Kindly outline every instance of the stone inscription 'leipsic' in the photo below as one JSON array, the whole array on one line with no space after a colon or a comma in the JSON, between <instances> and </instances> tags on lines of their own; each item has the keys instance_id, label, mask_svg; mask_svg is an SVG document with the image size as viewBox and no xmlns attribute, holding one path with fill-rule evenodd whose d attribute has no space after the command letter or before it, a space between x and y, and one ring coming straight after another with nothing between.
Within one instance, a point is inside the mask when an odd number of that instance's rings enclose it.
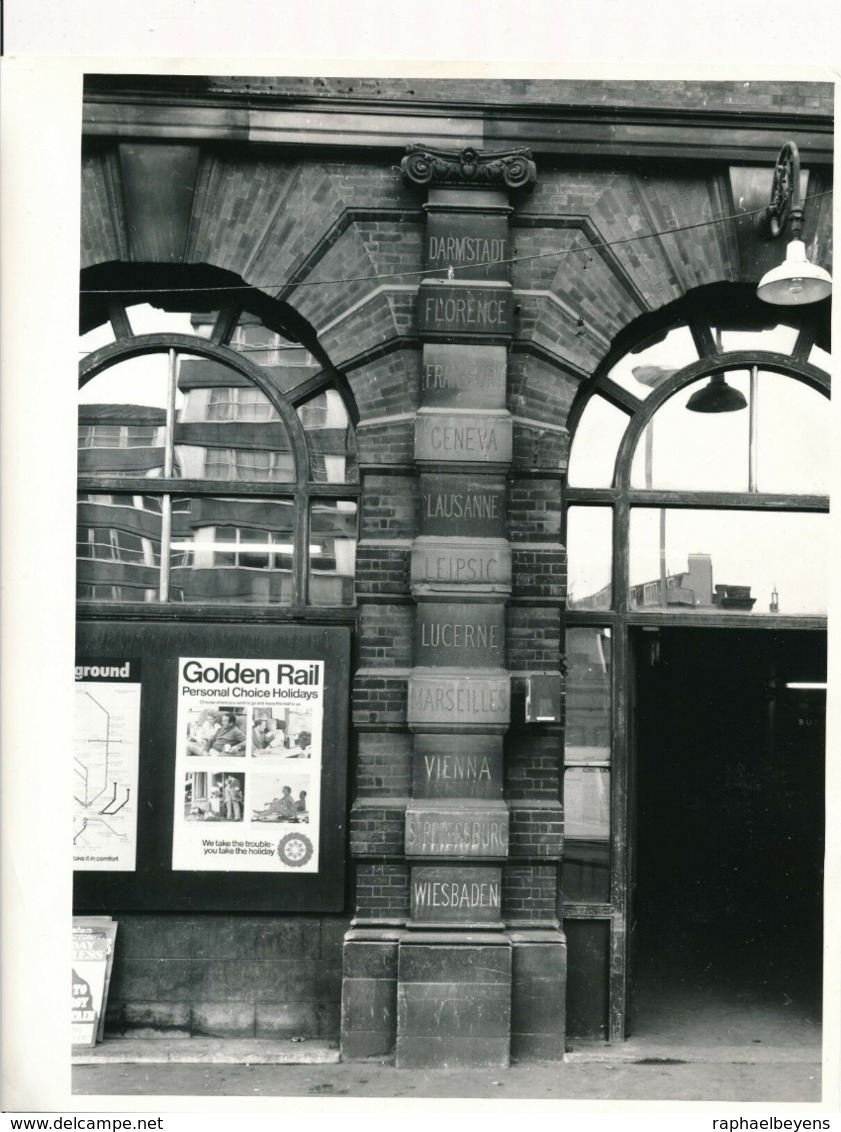
<instances>
[{"instance_id":1,"label":"stone inscription 'leipsic'","mask_svg":"<svg viewBox=\"0 0 841 1132\"><path fill-rule=\"evenodd\" d=\"M420 488L420 535L430 535L496 538L504 539L506 535L507 492L504 478L479 478L459 474L445 475L422 474Z\"/></svg>"},{"instance_id":2,"label":"stone inscription 'leipsic'","mask_svg":"<svg viewBox=\"0 0 841 1132\"><path fill-rule=\"evenodd\" d=\"M501 409L505 407L506 389L506 355L504 346L459 345L427 343L424 347L421 381L422 404L427 407L437 407Z\"/></svg>"},{"instance_id":3,"label":"stone inscription 'leipsic'","mask_svg":"<svg viewBox=\"0 0 841 1132\"><path fill-rule=\"evenodd\" d=\"M415 460L429 462L510 463L512 456L512 421L508 413L482 410L466 413L446 413L439 411L419 410L415 423Z\"/></svg>"},{"instance_id":4,"label":"stone inscription 'leipsic'","mask_svg":"<svg viewBox=\"0 0 841 1132\"><path fill-rule=\"evenodd\" d=\"M452 727L482 723L488 725L507 726L510 718L510 679L508 674L492 675L469 673L459 676L412 673L409 678L408 724L417 725Z\"/></svg>"},{"instance_id":5,"label":"stone inscription 'leipsic'","mask_svg":"<svg viewBox=\"0 0 841 1132\"><path fill-rule=\"evenodd\" d=\"M435 603L418 604L414 648L415 664L419 666L480 667L495 667L504 664L505 640L505 625L504 606L495 604Z\"/></svg>"},{"instance_id":6,"label":"stone inscription 'leipsic'","mask_svg":"<svg viewBox=\"0 0 841 1132\"><path fill-rule=\"evenodd\" d=\"M470 587L475 592L509 592L511 585L511 567L512 559L510 547L501 540L485 545L474 540L428 539L421 537L415 541L412 551L411 566L411 579L418 592L457 590L462 592L464 587Z\"/></svg>"},{"instance_id":7,"label":"stone inscription 'leipsic'","mask_svg":"<svg viewBox=\"0 0 841 1132\"><path fill-rule=\"evenodd\" d=\"M484 334L509 337L513 331L513 293L508 286L442 284L437 282L419 287L418 328L421 334Z\"/></svg>"},{"instance_id":8,"label":"stone inscription 'leipsic'","mask_svg":"<svg viewBox=\"0 0 841 1132\"><path fill-rule=\"evenodd\" d=\"M487 808L479 808L467 802L460 808L436 809L414 805L407 809L405 827L405 851L408 856L501 857L508 856L508 812L503 803Z\"/></svg>"},{"instance_id":9,"label":"stone inscription 'leipsic'","mask_svg":"<svg viewBox=\"0 0 841 1132\"><path fill-rule=\"evenodd\" d=\"M411 914L413 920L436 921L474 921L491 922L499 920L501 913L501 870L497 868L461 868L443 865L439 867L425 866L411 868Z\"/></svg>"},{"instance_id":10,"label":"stone inscription 'leipsic'","mask_svg":"<svg viewBox=\"0 0 841 1132\"><path fill-rule=\"evenodd\" d=\"M455 798L496 799L502 797L502 737L498 735L431 735L417 734L414 739L413 770L413 795L415 799L430 798Z\"/></svg>"}]
</instances>

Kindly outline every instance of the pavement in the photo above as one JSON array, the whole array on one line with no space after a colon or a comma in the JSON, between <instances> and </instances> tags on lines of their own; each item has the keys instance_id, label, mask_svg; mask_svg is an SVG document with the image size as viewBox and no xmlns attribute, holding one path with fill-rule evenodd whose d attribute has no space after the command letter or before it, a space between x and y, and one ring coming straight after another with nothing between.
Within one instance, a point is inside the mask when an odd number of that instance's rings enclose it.
<instances>
[{"instance_id":1,"label":"pavement","mask_svg":"<svg viewBox=\"0 0 841 1132\"><path fill-rule=\"evenodd\" d=\"M821 1098L821 1064L817 1051L718 1045L707 1047L625 1042L620 1046L578 1043L561 1063L530 1063L490 1069L397 1069L390 1060L342 1063L335 1044L315 1041L292 1042L200 1039L158 1040L116 1039L74 1056L73 1091L74 1095L107 1096L341 1097L581 1100L777 1102L818 1103Z\"/></svg>"}]
</instances>

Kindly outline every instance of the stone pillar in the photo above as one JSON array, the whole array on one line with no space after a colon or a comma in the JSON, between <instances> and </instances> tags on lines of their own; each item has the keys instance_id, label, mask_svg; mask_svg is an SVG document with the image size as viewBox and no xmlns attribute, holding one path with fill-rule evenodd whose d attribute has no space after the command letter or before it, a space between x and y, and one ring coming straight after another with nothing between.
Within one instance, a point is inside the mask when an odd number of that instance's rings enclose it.
<instances>
[{"instance_id":1,"label":"stone pillar","mask_svg":"<svg viewBox=\"0 0 841 1132\"><path fill-rule=\"evenodd\" d=\"M411 591L417 603L412 668L408 683L407 723L414 736L412 796L405 817L405 856L409 866L410 916L398 947L396 1060L399 1067L508 1065L511 1053L513 948L502 917L503 867L509 852L509 810L503 798L503 736L510 722L511 680L506 665L506 604L511 591L511 550L507 540L507 478L512 458L512 420L506 405L507 348L514 326L513 295L509 277L509 178L521 185L533 181L534 167L525 152L490 155L467 150L456 154L413 147L402 166L406 182L429 185L425 241L427 274L418 290L418 327L423 343L420 407L415 422L414 454L420 480L420 521L411 556Z\"/></svg>"}]
</instances>

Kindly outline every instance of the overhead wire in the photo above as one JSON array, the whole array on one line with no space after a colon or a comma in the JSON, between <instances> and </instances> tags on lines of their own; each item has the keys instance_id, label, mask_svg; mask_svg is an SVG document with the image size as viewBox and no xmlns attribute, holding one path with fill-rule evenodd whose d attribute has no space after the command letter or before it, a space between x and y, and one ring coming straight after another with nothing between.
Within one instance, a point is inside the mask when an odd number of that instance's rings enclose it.
<instances>
[{"instance_id":1,"label":"overhead wire","mask_svg":"<svg viewBox=\"0 0 841 1132\"><path fill-rule=\"evenodd\" d=\"M638 233L630 236L573 247L460 265L451 265L331 279L271 281L237 284L185 287L174 286L164 287L81 288L82 295L114 294L151 295L155 294L231 292L259 290L264 291L370 282L437 275L446 267L449 277L453 278L456 272L521 263L536 260L598 251L641 241L709 227L719 224L756 216L766 211L767 205L756 209L725 215L661 230ZM833 189L829 188L809 196L804 203L832 194Z\"/></svg>"}]
</instances>

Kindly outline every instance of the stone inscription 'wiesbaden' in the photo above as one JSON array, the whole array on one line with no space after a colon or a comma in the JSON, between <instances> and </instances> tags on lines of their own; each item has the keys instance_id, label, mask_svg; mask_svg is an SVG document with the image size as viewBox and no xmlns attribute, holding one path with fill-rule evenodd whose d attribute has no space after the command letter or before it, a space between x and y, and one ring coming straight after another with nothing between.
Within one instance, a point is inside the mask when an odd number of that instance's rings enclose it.
<instances>
[{"instance_id":1,"label":"stone inscription 'wiesbaden'","mask_svg":"<svg viewBox=\"0 0 841 1132\"><path fill-rule=\"evenodd\" d=\"M457 676L413 672L409 677L407 723L411 726L438 726L440 730L478 724L507 727L510 719L510 676L506 673L497 674L467 673Z\"/></svg>"},{"instance_id":2,"label":"stone inscription 'wiesbaden'","mask_svg":"<svg viewBox=\"0 0 841 1132\"><path fill-rule=\"evenodd\" d=\"M421 379L422 404L426 407L478 408L501 409L505 408L506 388L506 355L504 346L433 344L424 345Z\"/></svg>"},{"instance_id":3,"label":"stone inscription 'wiesbaden'","mask_svg":"<svg viewBox=\"0 0 841 1132\"><path fill-rule=\"evenodd\" d=\"M504 477L479 478L475 476L454 474L446 475L422 474L420 486L420 532L422 536L454 536L504 539L506 534L507 491Z\"/></svg>"},{"instance_id":4,"label":"stone inscription 'wiesbaden'","mask_svg":"<svg viewBox=\"0 0 841 1132\"><path fill-rule=\"evenodd\" d=\"M512 456L512 420L506 411L475 410L466 414L423 409L418 412L415 422L415 459L420 462L439 463L455 462L464 463L510 463Z\"/></svg>"},{"instance_id":5,"label":"stone inscription 'wiesbaden'","mask_svg":"<svg viewBox=\"0 0 841 1132\"><path fill-rule=\"evenodd\" d=\"M468 801L459 806L432 808L414 802L407 810L405 828L405 849L407 856L501 857L507 856L509 816L504 803L482 807Z\"/></svg>"},{"instance_id":6,"label":"stone inscription 'wiesbaden'","mask_svg":"<svg viewBox=\"0 0 841 1132\"><path fill-rule=\"evenodd\" d=\"M433 735L417 734L414 738L413 767L413 795L415 799L445 798L499 799L502 795L502 737L498 735L483 735L467 734L453 735L437 734Z\"/></svg>"},{"instance_id":7,"label":"stone inscription 'wiesbaden'","mask_svg":"<svg viewBox=\"0 0 841 1132\"><path fill-rule=\"evenodd\" d=\"M501 913L501 869L485 867L458 867L443 865L439 867L431 866L413 867L411 873L411 915L413 920L428 921L470 921L493 922L499 920Z\"/></svg>"},{"instance_id":8,"label":"stone inscription 'wiesbaden'","mask_svg":"<svg viewBox=\"0 0 841 1132\"><path fill-rule=\"evenodd\" d=\"M504 665L505 643L505 620L504 607L500 604L435 603L418 604L414 645L414 663L419 666L470 667L495 667Z\"/></svg>"},{"instance_id":9,"label":"stone inscription 'wiesbaden'","mask_svg":"<svg viewBox=\"0 0 841 1132\"><path fill-rule=\"evenodd\" d=\"M421 537L414 542L411 560L411 582L417 593L456 591L506 593L510 592L512 559L510 546L501 540L483 542L461 539L432 539Z\"/></svg>"},{"instance_id":10,"label":"stone inscription 'wiesbaden'","mask_svg":"<svg viewBox=\"0 0 841 1132\"><path fill-rule=\"evenodd\" d=\"M418 329L421 334L458 335L484 334L507 337L513 333L513 293L510 287L496 284L481 284L461 285L435 282L420 285L418 303Z\"/></svg>"}]
</instances>

